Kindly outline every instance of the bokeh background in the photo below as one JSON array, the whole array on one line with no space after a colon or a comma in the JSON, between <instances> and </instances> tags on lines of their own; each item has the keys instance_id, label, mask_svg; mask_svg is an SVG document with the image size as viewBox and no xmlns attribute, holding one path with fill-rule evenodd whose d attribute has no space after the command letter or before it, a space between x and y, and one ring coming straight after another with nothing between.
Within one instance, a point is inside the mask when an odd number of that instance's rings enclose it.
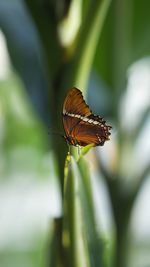
<instances>
[{"instance_id":1,"label":"bokeh background","mask_svg":"<svg viewBox=\"0 0 150 267\"><path fill-rule=\"evenodd\" d=\"M86 156L92 181L93 199L98 230L103 240L104 253L108 259L104 266L127 267L146 267L150 266L150 127L150 3L145 0L103 0L99 1L71 0L54 1L48 0L0 0L0 7L0 266L4 267L65 266L52 263L51 256L57 257L54 252L58 249L52 241L54 230L53 222L62 217L62 199L64 162L68 147L64 140L54 132L62 133L62 122L61 113L64 96L69 88L76 86L82 90L85 97L93 112L102 115L113 126L111 139L104 147L91 149Z\"/></svg>"}]
</instances>

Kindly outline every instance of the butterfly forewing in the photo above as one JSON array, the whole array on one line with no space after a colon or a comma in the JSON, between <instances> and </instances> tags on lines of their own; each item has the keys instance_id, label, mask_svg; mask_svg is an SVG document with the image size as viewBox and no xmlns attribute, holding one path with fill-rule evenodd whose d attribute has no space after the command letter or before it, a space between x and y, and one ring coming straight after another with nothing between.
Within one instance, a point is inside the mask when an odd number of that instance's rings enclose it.
<instances>
[{"instance_id":1,"label":"butterfly forewing","mask_svg":"<svg viewBox=\"0 0 150 267\"><path fill-rule=\"evenodd\" d=\"M88 116L93 113L92 112L89 107L85 102L83 98L82 94L80 90L74 87L69 92L66 98L65 99L63 107L63 114L69 113L70 114L74 114L86 116Z\"/></svg>"}]
</instances>

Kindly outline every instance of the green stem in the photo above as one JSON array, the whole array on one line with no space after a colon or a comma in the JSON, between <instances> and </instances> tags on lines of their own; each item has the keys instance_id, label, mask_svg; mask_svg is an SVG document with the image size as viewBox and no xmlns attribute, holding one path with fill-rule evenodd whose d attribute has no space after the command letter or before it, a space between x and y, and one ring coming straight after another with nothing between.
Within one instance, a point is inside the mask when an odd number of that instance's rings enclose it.
<instances>
[{"instance_id":1,"label":"green stem","mask_svg":"<svg viewBox=\"0 0 150 267\"><path fill-rule=\"evenodd\" d=\"M113 86L116 92L116 102L114 102L114 106L115 110L118 106L118 99L119 99L126 82L125 78L126 76L126 72L127 68L130 63L130 58L131 46L132 26L131 28L132 22L132 8L133 4L132 1L128 0L127 1L121 0L114 0L113 3L114 16L113 27L113 66L114 66L112 70L113 76ZM118 112L116 109L116 114Z\"/></svg>"},{"instance_id":2,"label":"green stem","mask_svg":"<svg viewBox=\"0 0 150 267\"><path fill-rule=\"evenodd\" d=\"M101 0L97 1L92 1L89 11L86 18L84 22L80 33L78 45L77 50L75 57L74 67L73 78L73 85L82 89L85 90L87 86L89 74L90 74L91 68L95 53L98 42L101 32L104 21L106 16L109 5L111 0L105 0L99 1Z\"/></svg>"},{"instance_id":3,"label":"green stem","mask_svg":"<svg viewBox=\"0 0 150 267\"><path fill-rule=\"evenodd\" d=\"M80 204L79 193L79 186L80 174L78 170L77 165L73 157L68 155L67 159L65 169L64 198L64 218L65 232L67 233L68 237L68 243L69 259L70 265L68 266L77 267L83 267L87 266L86 263L85 253L84 250L82 237L81 216Z\"/></svg>"}]
</instances>

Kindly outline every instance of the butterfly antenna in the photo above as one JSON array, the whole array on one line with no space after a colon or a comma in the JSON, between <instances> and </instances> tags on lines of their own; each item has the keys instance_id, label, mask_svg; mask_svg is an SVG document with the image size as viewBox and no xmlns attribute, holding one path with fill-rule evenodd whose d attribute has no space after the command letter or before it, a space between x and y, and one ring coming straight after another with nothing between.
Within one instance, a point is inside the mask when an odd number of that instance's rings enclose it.
<instances>
[{"instance_id":1,"label":"butterfly antenna","mask_svg":"<svg viewBox=\"0 0 150 267\"><path fill-rule=\"evenodd\" d=\"M63 134L59 132L49 130L48 132L48 136L49 135L53 134L51 135L57 135L62 137L65 138L64 134Z\"/></svg>"}]
</instances>

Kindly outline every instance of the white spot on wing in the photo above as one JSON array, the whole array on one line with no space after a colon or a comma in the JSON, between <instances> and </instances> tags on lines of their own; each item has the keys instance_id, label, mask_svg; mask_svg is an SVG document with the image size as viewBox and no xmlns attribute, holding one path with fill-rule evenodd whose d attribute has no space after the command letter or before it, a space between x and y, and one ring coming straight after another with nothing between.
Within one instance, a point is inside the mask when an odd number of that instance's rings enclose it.
<instances>
[{"instance_id":1,"label":"white spot on wing","mask_svg":"<svg viewBox=\"0 0 150 267\"><path fill-rule=\"evenodd\" d=\"M63 113L65 115L69 115L67 116L78 118L82 120L83 121L96 125L101 125L101 127L105 127L104 126L101 122L91 119L88 118L88 117L77 114L75 114L67 112L64 110Z\"/></svg>"}]
</instances>

